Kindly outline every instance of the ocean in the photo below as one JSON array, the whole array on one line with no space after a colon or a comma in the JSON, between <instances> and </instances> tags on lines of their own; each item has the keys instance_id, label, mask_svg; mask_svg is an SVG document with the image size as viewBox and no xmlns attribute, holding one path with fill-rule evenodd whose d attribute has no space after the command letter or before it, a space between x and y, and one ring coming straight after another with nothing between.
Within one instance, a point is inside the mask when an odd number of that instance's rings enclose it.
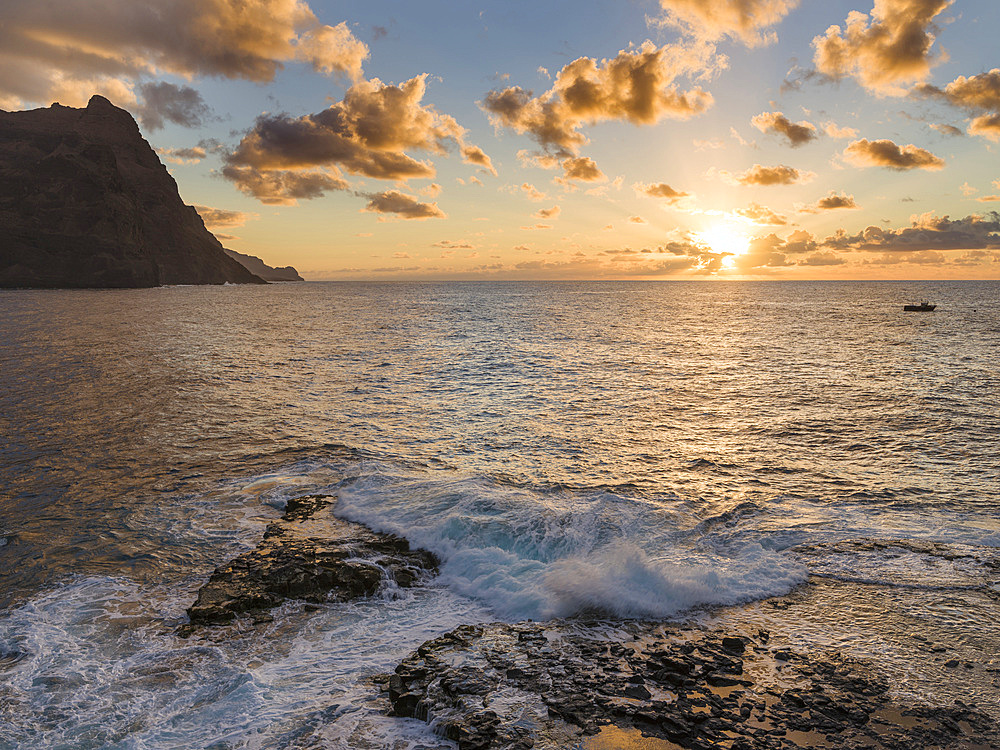
<instances>
[{"instance_id":1,"label":"ocean","mask_svg":"<svg viewBox=\"0 0 1000 750\"><path fill-rule=\"evenodd\" d=\"M834 650L877 666L900 697L932 704L963 699L1000 718L1000 282L708 282L312 283L109 291L0 291L0 748L454 748L422 721L389 717L374 681L424 642L462 624L598 616L605 619L767 623L775 641L810 651ZM177 635L200 588L216 566L254 547L289 499L313 493L337 495L336 514L434 552L443 562L431 584L341 604L284 603L266 625L239 621L194 638ZM924 299L938 304L933 313L903 313L903 304Z\"/></svg>"}]
</instances>

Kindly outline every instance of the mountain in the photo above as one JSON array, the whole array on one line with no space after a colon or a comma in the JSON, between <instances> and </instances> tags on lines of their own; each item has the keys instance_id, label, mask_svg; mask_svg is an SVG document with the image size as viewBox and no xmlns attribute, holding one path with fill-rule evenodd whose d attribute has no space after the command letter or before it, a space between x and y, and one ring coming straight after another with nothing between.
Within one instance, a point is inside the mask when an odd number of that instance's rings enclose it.
<instances>
[{"instance_id":1,"label":"mountain","mask_svg":"<svg viewBox=\"0 0 1000 750\"><path fill-rule=\"evenodd\" d=\"M266 283L227 254L218 240L208 231L195 209L182 203L175 182L142 135L130 114L95 95L84 110L54 104L48 108L15 112L0 111L0 287L82 288L87 287L149 287L168 284Z\"/></svg>"},{"instance_id":2,"label":"mountain","mask_svg":"<svg viewBox=\"0 0 1000 750\"><path fill-rule=\"evenodd\" d=\"M304 280L293 266L280 267L276 268L267 265L258 257L237 252L228 248L224 248L225 252L240 263L248 270L268 282L300 281Z\"/></svg>"}]
</instances>

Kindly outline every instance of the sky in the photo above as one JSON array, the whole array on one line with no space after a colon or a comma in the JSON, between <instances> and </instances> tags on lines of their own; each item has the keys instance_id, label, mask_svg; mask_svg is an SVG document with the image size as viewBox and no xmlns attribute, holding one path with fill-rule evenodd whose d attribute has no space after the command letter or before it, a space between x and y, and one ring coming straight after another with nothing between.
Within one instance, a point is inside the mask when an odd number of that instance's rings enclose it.
<instances>
[{"instance_id":1,"label":"sky","mask_svg":"<svg viewBox=\"0 0 1000 750\"><path fill-rule=\"evenodd\" d=\"M83 105L97 92L131 113L178 183L181 194L225 245L276 266L294 265L306 279L998 279L1000 271L1000 6L996 0L679 0L444 2L327 2L320 0L5 0L0 11L0 110Z\"/></svg>"}]
</instances>

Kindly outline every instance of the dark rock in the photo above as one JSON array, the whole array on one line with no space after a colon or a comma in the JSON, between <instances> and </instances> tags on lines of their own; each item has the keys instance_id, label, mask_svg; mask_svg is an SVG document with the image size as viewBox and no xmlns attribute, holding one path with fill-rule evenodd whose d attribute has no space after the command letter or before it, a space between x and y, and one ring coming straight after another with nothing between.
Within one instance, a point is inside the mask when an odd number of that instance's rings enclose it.
<instances>
[{"instance_id":1,"label":"dark rock","mask_svg":"<svg viewBox=\"0 0 1000 750\"><path fill-rule=\"evenodd\" d=\"M493 624L463 627L424 644L400 664L385 690L394 715L431 719L461 749L530 748L537 736L553 747L582 747L581 738L611 724L688 748L789 748L822 745L824 736L834 737L831 747L890 749L925 747L1000 747L1000 728L988 717L965 705L937 707L903 707L890 698L888 684L878 679L867 665L832 654L797 655L776 674L776 656L765 650L749 650L739 662L719 652L720 634L694 627L669 629L654 623L614 623L612 631L625 637L622 643L607 643L609 628L599 623L556 621L545 623ZM738 665L744 674L740 680L724 676ZM905 715L920 718L919 722L879 718ZM676 684L678 673L685 674L681 688Z\"/></svg>"},{"instance_id":2,"label":"dark rock","mask_svg":"<svg viewBox=\"0 0 1000 750\"><path fill-rule=\"evenodd\" d=\"M84 110L55 105L42 109L0 113L0 287L84 288L89 287L150 287L166 284L266 283L228 255L193 208L182 203L175 182L146 141L130 114L95 95Z\"/></svg>"},{"instance_id":3,"label":"dark rock","mask_svg":"<svg viewBox=\"0 0 1000 750\"><path fill-rule=\"evenodd\" d=\"M722 640L722 645L725 650L735 654L740 654L744 653L746 647L744 642L741 638L735 637L724 637Z\"/></svg>"},{"instance_id":4,"label":"dark rock","mask_svg":"<svg viewBox=\"0 0 1000 750\"><path fill-rule=\"evenodd\" d=\"M331 513L335 497L311 496L289 501L282 519L269 525L258 547L219 567L199 591L197 601L188 611L190 625L182 630L187 635L194 626L225 623L242 614L253 616L257 621L265 621L267 611L289 598L315 603L349 600L374 594L384 586L410 586L436 573L437 559L425 550L411 550L407 541L391 535L377 534L363 526L338 519Z\"/></svg>"}]
</instances>

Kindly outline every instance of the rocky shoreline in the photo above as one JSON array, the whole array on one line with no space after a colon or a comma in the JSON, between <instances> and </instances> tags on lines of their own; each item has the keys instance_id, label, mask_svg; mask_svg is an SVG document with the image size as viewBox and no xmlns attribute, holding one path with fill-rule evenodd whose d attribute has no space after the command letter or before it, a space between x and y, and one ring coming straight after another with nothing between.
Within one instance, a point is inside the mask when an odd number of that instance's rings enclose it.
<instances>
[{"instance_id":1,"label":"rocky shoreline","mask_svg":"<svg viewBox=\"0 0 1000 750\"><path fill-rule=\"evenodd\" d=\"M988 716L965 704L935 707L898 705L890 696L889 686L866 665L832 653L807 655L769 647L767 631L728 633L694 627L638 622L556 621L464 626L424 644L380 682L395 715L423 719L463 750L575 747L584 750L623 747L657 750L728 748L732 750L799 748L1000 748L1000 731Z\"/></svg>"},{"instance_id":2,"label":"rocky shoreline","mask_svg":"<svg viewBox=\"0 0 1000 750\"><path fill-rule=\"evenodd\" d=\"M959 700L944 706L900 703L877 665L831 652L809 654L774 645L768 631L751 623L728 627L579 618L553 621L464 625L421 645L389 674L375 676L374 682L389 715L422 720L461 750L551 748L660 750L832 748L905 750L936 748L979 750L1000 747L1000 725L986 713ZM244 617L255 623L271 622L270 610L290 598L317 604L343 602L429 581L437 574L439 561L431 552L411 548L406 540L334 517L336 496L315 495L289 500L282 518L269 524L259 545L216 569L188 611L190 622L179 629L182 637Z\"/></svg>"},{"instance_id":3,"label":"rocky shoreline","mask_svg":"<svg viewBox=\"0 0 1000 750\"><path fill-rule=\"evenodd\" d=\"M349 600L372 595L384 587L410 587L437 574L438 560L426 550L411 550L407 540L391 535L375 533L363 526L336 518L332 512L336 499L332 496L314 495L288 501L283 517L268 526L259 545L216 569L198 593L197 600L187 611L190 623L181 628L181 635L189 635L200 627L225 623L239 616L247 616L258 622L270 621L269 611L287 599L297 599L316 604Z\"/></svg>"}]
</instances>

